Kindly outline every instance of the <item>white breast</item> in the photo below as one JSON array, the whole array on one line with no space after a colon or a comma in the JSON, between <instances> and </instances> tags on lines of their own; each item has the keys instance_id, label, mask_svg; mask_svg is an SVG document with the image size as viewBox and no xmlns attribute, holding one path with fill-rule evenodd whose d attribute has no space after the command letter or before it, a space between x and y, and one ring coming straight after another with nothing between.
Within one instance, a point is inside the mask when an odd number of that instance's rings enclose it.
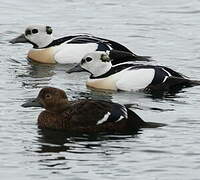
<instances>
[{"instance_id":1,"label":"white breast","mask_svg":"<svg viewBox=\"0 0 200 180\"><path fill-rule=\"evenodd\" d=\"M89 43L85 44L63 44L57 47L55 53L55 58L56 62L61 63L59 64L75 63L79 63L84 56L84 55L88 53L93 52L97 49L98 45L99 44L93 43Z\"/></svg>"},{"instance_id":2,"label":"white breast","mask_svg":"<svg viewBox=\"0 0 200 180\"><path fill-rule=\"evenodd\" d=\"M42 63L56 63L55 59L54 58L54 49L52 46L52 48L36 49L31 49L28 53L28 58L34 61L36 61Z\"/></svg>"}]
</instances>

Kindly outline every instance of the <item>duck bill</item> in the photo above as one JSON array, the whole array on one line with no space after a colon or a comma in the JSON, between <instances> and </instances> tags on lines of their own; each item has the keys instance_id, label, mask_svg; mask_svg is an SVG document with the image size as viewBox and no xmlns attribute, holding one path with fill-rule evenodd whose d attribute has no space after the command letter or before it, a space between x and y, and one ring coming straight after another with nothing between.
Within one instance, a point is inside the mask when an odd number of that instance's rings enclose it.
<instances>
[{"instance_id":1,"label":"duck bill","mask_svg":"<svg viewBox=\"0 0 200 180\"><path fill-rule=\"evenodd\" d=\"M77 65L67 71L67 73L70 73L68 74L76 72L81 72L86 71L86 70L82 68L80 64L77 64Z\"/></svg>"},{"instance_id":2,"label":"duck bill","mask_svg":"<svg viewBox=\"0 0 200 180\"><path fill-rule=\"evenodd\" d=\"M9 41L9 42L13 44L18 43L27 43L28 41L25 36L24 34L23 34L19 36Z\"/></svg>"},{"instance_id":3,"label":"duck bill","mask_svg":"<svg viewBox=\"0 0 200 180\"><path fill-rule=\"evenodd\" d=\"M25 108L30 107L43 107L39 101L38 98L33 98L35 99L30 99L25 103L21 105L21 106Z\"/></svg>"}]
</instances>

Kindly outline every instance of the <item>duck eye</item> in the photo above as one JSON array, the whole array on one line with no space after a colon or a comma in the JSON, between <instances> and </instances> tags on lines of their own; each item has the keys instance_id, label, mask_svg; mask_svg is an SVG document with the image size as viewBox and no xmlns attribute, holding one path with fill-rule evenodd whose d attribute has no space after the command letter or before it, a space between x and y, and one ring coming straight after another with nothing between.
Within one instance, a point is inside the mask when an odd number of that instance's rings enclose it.
<instances>
[{"instance_id":1,"label":"duck eye","mask_svg":"<svg viewBox=\"0 0 200 180\"><path fill-rule=\"evenodd\" d=\"M32 32L34 34L38 33L38 29L33 29Z\"/></svg>"},{"instance_id":2,"label":"duck eye","mask_svg":"<svg viewBox=\"0 0 200 180\"><path fill-rule=\"evenodd\" d=\"M31 35L31 30L27 29L25 32L26 37L27 35Z\"/></svg>"},{"instance_id":3,"label":"duck eye","mask_svg":"<svg viewBox=\"0 0 200 180\"><path fill-rule=\"evenodd\" d=\"M88 62L92 61L92 58L91 57L87 57L86 60Z\"/></svg>"},{"instance_id":4,"label":"duck eye","mask_svg":"<svg viewBox=\"0 0 200 180\"><path fill-rule=\"evenodd\" d=\"M52 97L51 94L46 94L45 97L46 99L50 99Z\"/></svg>"}]
</instances>

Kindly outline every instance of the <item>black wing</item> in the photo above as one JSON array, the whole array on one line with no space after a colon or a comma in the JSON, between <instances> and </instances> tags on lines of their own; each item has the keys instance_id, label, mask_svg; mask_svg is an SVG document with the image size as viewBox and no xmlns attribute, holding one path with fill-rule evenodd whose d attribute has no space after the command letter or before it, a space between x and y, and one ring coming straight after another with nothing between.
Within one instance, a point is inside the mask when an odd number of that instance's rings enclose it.
<instances>
[{"instance_id":1,"label":"black wing","mask_svg":"<svg viewBox=\"0 0 200 180\"><path fill-rule=\"evenodd\" d=\"M110 46L108 42L100 39L96 37L94 37L90 35L87 35L83 34L85 35L80 35L68 36L61 38L55 40L47 46L44 48L46 48L62 44L62 43L73 44L79 44L94 43L98 44L97 52L98 51L104 51L111 50L112 47Z\"/></svg>"},{"instance_id":2,"label":"black wing","mask_svg":"<svg viewBox=\"0 0 200 180\"><path fill-rule=\"evenodd\" d=\"M76 36L69 41L68 43L102 43L112 48L113 49L121 51L128 52L133 54L133 52L132 52L126 47L121 44L111 40L102 38L89 35L78 35L80 36Z\"/></svg>"},{"instance_id":3,"label":"black wing","mask_svg":"<svg viewBox=\"0 0 200 180\"><path fill-rule=\"evenodd\" d=\"M163 85L165 88L171 90L169 91L174 91L179 90L186 87L190 87L198 85L200 85L200 81L196 81L181 77L177 77L172 76L168 77L166 81L165 81Z\"/></svg>"},{"instance_id":4,"label":"black wing","mask_svg":"<svg viewBox=\"0 0 200 180\"><path fill-rule=\"evenodd\" d=\"M111 40L102 38L98 38L98 39L106 41L112 48L112 49L117 51L113 52L113 57L114 55L117 60L117 57L119 61L120 64L120 61L123 62L127 61L126 57L127 58L130 58L129 61L151 61L151 57L149 56L139 56L134 53L126 47L121 44ZM119 57L119 58L118 57L115 56L120 56ZM119 59L120 58L122 60L119 60ZM118 54L120 53L121 55Z\"/></svg>"},{"instance_id":5,"label":"black wing","mask_svg":"<svg viewBox=\"0 0 200 180\"><path fill-rule=\"evenodd\" d=\"M185 78L183 77L185 76L180 73L173 70L169 68L164 66L159 66L162 68L173 76L176 77Z\"/></svg>"},{"instance_id":6,"label":"black wing","mask_svg":"<svg viewBox=\"0 0 200 180\"><path fill-rule=\"evenodd\" d=\"M104 41L92 36L81 36L83 35L76 37L72 39L68 42L66 43L71 44L78 44L76 43L80 44L93 43L99 44L98 45L98 46L96 50L97 51L106 51L110 50L109 51L111 50L111 46L109 46L109 44L105 41Z\"/></svg>"},{"instance_id":7,"label":"black wing","mask_svg":"<svg viewBox=\"0 0 200 180\"><path fill-rule=\"evenodd\" d=\"M105 101L97 100L80 100L79 102L72 106L73 110L73 115L71 121L73 124L77 122L78 122L78 126L94 126L106 123L107 122L116 122L121 120L122 119L127 118L127 110L125 106L115 103Z\"/></svg>"},{"instance_id":8,"label":"black wing","mask_svg":"<svg viewBox=\"0 0 200 180\"><path fill-rule=\"evenodd\" d=\"M121 44L111 40L102 38L89 35L82 35L78 36L72 39L71 42L68 43L87 43L91 42L95 43L93 42L98 43L103 43L109 46L113 49L126 52L132 53L134 52L132 52L126 47Z\"/></svg>"},{"instance_id":9,"label":"black wing","mask_svg":"<svg viewBox=\"0 0 200 180\"><path fill-rule=\"evenodd\" d=\"M144 91L147 92L155 93L160 92L164 92L175 93L182 89L183 88L195 86L200 85L200 81L191 80L186 78L180 77L169 76L169 77L165 78L167 79L162 83L158 84L151 84L147 87L146 87Z\"/></svg>"},{"instance_id":10,"label":"black wing","mask_svg":"<svg viewBox=\"0 0 200 180\"><path fill-rule=\"evenodd\" d=\"M128 52L133 54L133 52L131 51L126 47L121 44L111 40L102 38L97 38L100 40L106 41L112 48L112 49L121 51Z\"/></svg>"},{"instance_id":11,"label":"black wing","mask_svg":"<svg viewBox=\"0 0 200 180\"><path fill-rule=\"evenodd\" d=\"M44 48L46 48L59 45L65 42L67 42L81 35L75 35L73 36L68 36L60 38L55 40L47 46Z\"/></svg>"},{"instance_id":12,"label":"black wing","mask_svg":"<svg viewBox=\"0 0 200 180\"><path fill-rule=\"evenodd\" d=\"M107 41L99 39L99 38L93 36L87 35L81 35L77 36L71 39L72 40L67 43L105 43L106 45Z\"/></svg>"},{"instance_id":13,"label":"black wing","mask_svg":"<svg viewBox=\"0 0 200 180\"><path fill-rule=\"evenodd\" d=\"M111 103L111 110L109 118L108 116L107 122L115 122L120 120L124 118L126 119L128 118L127 109L125 106L117 103Z\"/></svg>"}]
</instances>

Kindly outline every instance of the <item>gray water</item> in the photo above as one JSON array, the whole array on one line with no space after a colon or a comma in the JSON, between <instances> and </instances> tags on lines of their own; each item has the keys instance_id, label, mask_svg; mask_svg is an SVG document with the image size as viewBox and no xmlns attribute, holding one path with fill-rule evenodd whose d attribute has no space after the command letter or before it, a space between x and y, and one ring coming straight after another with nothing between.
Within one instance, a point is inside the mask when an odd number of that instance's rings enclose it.
<instances>
[{"instance_id":1,"label":"gray water","mask_svg":"<svg viewBox=\"0 0 200 180\"><path fill-rule=\"evenodd\" d=\"M51 25L57 38L68 34L79 33L89 33L102 37L109 38L124 44L139 55L151 55L155 60L153 64L166 65L194 79L200 79L200 35L200 0L103 0L99 1L89 0L82 1L74 0L1 0L0 7L0 121L0 179L13 179L17 180L32 179L71 179L75 180L96 179L125 179L130 180L134 179L163 180L195 180L200 179L200 141L199 137L200 129L199 109L200 105L200 87L187 88L175 95L162 98L156 98L140 93L129 93L95 92L85 88L85 81L89 74L66 74L65 70L71 66L30 64L26 59L26 55L31 46L27 44L10 45L8 41L23 32L28 24L44 24ZM165 123L168 125L155 129L143 129L139 134L126 136L78 137L67 137L57 132L41 132L37 127L36 119L41 110L37 108L24 109L20 106L26 99L35 97L42 86L53 86L65 89L70 99L85 98L89 97L110 100L122 103L135 103L143 108L134 110L146 121ZM160 111L151 109L160 107Z\"/></svg>"}]
</instances>

